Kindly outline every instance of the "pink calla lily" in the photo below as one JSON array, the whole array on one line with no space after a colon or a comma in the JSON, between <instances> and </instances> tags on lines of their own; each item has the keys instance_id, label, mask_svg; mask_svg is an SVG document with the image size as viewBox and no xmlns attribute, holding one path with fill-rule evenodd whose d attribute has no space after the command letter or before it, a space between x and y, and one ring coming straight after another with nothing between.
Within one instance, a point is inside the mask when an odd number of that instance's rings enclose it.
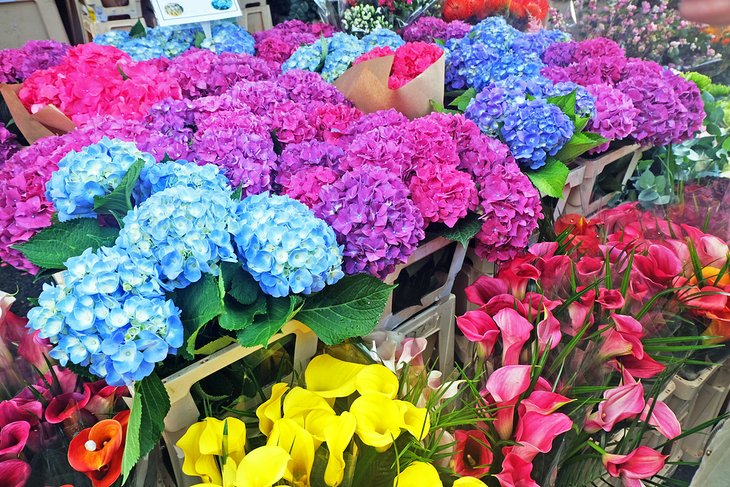
<instances>
[{"instance_id":1,"label":"pink calla lily","mask_svg":"<svg viewBox=\"0 0 730 487\"><path fill-rule=\"evenodd\" d=\"M31 466L22 460L13 459L0 462L0 487L25 487L29 478L31 473Z\"/></svg>"},{"instance_id":2,"label":"pink calla lily","mask_svg":"<svg viewBox=\"0 0 730 487\"><path fill-rule=\"evenodd\" d=\"M551 414L564 405L574 401L574 400L549 390L545 391L535 390L525 399L520 404L520 409L522 413L531 412L536 412L543 415Z\"/></svg>"},{"instance_id":3,"label":"pink calla lily","mask_svg":"<svg viewBox=\"0 0 730 487\"><path fill-rule=\"evenodd\" d=\"M5 460L18 457L24 448L28 440L31 428L30 424L24 421L18 421L7 424L0 430L0 460Z\"/></svg>"},{"instance_id":4,"label":"pink calla lily","mask_svg":"<svg viewBox=\"0 0 730 487\"><path fill-rule=\"evenodd\" d=\"M585 422L584 428L587 432L592 433L602 430L608 432L612 431L616 424L626 419L638 416L644 409L645 405L643 385L635 381L629 373L624 373L624 384L608 390L603 393L603 400L598 407L598 411L588 416Z\"/></svg>"},{"instance_id":5,"label":"pink calla lily","mask_svg":"<svg viewBox=\"0 0 730 487\"><path fill-rule=\"evenodd\" d=\"M507 284L504 280L487 276L481 276L470 286L466 287L464 291L468 301L479 306L484 306L495 296L504 294L508 294L509 290Z\"/></svg>"},{"instance_id":6,"label":"pink calla lily","mask_svg":"<svg viewBox=\"0 0 730 487\"><path fill-rule=\"evenodd\" d=\"M496 412L495 416L494 426L501 438L506 440L511 437L514 425L514 408L519 396L525 392L530 386L530 375L531 367L528 365L513 365L509 366L505 366L497 370L490 375L485 386L485 390L491 395L499 408Z\"/></svg>"},{"instance_id":7,"label":"pink calla lily","mask_svg":"<svg viewBox=\"0 0 730 487\"><path fill-rule=\"evenodd\" d=\"M584 256L576 263L576 270L578 281L583 285L587 285L592 283L600 277L601 277L605 269L605 265L604 260L596 257Z\"/></svg>"},{"instance_id":8,"label":"pink calla lily","mask_svg":"<svg viewBox=\"0 0 730 487\"><path fill-rule=\"evenodd\" d=\"M494 476L500 481L501 487L541 487L531 477L533 466L531 462L526 461L518 455L510 451L506 453L502 464L502 471Z\"/></svg>"},{"instance_id":9,"label":"pink calla lily","mask_svg":"<svg viewBox=\"0 0 730 487\"><path fill-rule=\"evenodd\" d=\"M401 369L404 365L419 366L424 366L422 354L428 346L428 339L421 337L416 338L406 338L401 341L396 350L396 369Z\"/></svg>"},{"instance_id":10,"label":"pink calla lily","mask_svg":"<svg viewBox=\"0 0 730 487\"><path fill-rule=\"evenodd\" d=\"M665 366L655 360L647 354L644 354L642 358L639 359L632 355L622 356L608 363L616 370L625 370L635 378L640 379L648 379L654 377L665 370Z\"/></svg>"},{"instance_id":11,"label":"pink calla lily","mask_svg":"<svg viewBox=\"0 0 730 487\"><path fill-rule=\"evenodd\" d=\"M647 403L640 417L641 420L647 422L651 425L657 428L658 431L668 439L673 439L681 434L681 426L674 412L662 401L657 401L650 399ZM651 409L651 417L647 418Z\"/></svg>"},{"instance_id":12,"label":"pink calla lily","mask_svg":"<svg viewBox=\"0 0 730 487\"><path fill-rule=\"evenodd\" d=\"M602 461L609 475L616 478L621 478L625 485L630 487L642 485L636 481L653 477L664 467L667 456L664 455L646 446L641 446L627 455L603 454Z\"/></svg>"},{"instance_id":13,"label":"pink calla lily","mask_svg":"<svg viewBox=\"0 0 730 487\"><path fill-rule=\"evenodd\" d=\"M513 453L530 462L540 453L548 453L552 448L553 441L560 435L570 430L573 424L572 420L566 415L562 413L554 413L545 415L535 411L530 411L521 416L518 423L515 441L519 444L513 448Z\"/></svg>"},{"instance_id":14,"label":"pink calla lily","mask_svg":"<svg viewBox=\"0 0 730 487\"><path fill-rule=\"evenodd\" d=\"M117 400L128 393L126 386L108 386L104 380L84 384L84 388L89 388L89 399L84 408L99 420L107 419L113 416L115 404Z\"/></svg>"},{"instance_id":15,"label":"pink calla lily","mask_svg":"<svg viewBox=\"0 0 730 487\"><path fill-rule=\"evenodd\" d=\"M517 312L513 309L505 308L497 313L494 317L494 321L501 332L502 340L502 366L515 365L519 363L519 359L523 346L529 339L534 326Z\"/></svg>"},{"instance_id":16,"label":"pink calla lily","mask_svg":"<svg viewBox=\"0 0 730 487\"><path fill-rule=\"evenodd\" d=\"M0 402L0 428L10 423L17 421L24 421L32 425L37 425L43 413L43 405L38 401L34 399L28 399L17 397L10 400Z\"/></svg>"},{"instance_id":17,"label":"pink calla lily","mask_svg":"<svg viewBox=\"0 0 730 487\"><path fill-rule=\"evenodd\" d=\"M596 298L596 302L600 304L604 310L609 310L609 311L621 309L625 304L625 300L623 296L619 290L613 289L609 290L602 287L599 291L599 296Z\"/></svg>"},{"instance_id":18,"label":"pink calla lily","mask_svg":"<svg viewBox=\"0 0 730 487\"><path fill-rule=\"evenodd\" d=\"M559 321L553 315L549 309L545 308L544 310L545 318L538 323L536 327L539 347L541 354L549 346L551 350L558 346L562 338L561 325Z\"/></svg>"},{"instance_id":19,"label":"pink calla lily","mask_svg":"<svg viewBox=\"0 0 730 487\"><path fill-rule=\"evenodd\" d=\"M489 314L482 309L467 312L456 319L457 325L467 339L472 342L477 343L480 347L480 351L484 353L484 356L488 356L491 352L499 336L500 331L495 322Z\"/></svg>"},{"instance_id":20,"label":"pink calla lily","mask_svg":"<svg viewBox=\"0 0 730 487\"><path fill-rule=\"evenodd\" d=\"M524 298L525 292L527 285L530 280L537 280L540 276L540 271L533 265L529 263L534 257L529 256L518 257L514 259L505 267L500 269L497 277L503 280L507 283L510 293L520 300Z\"/></svg>"},{"instance_id":21,"label":"pink calla lily","mask_svg":"<svg viewBox=\"0 0 730 487\"><path fill-rule=\"evenodd\" d=\"M45 414L45 418L48 423L55 424L60 423L76 414L86 406L90 398L90 390L86 387L83 392L71 392L58 395L53 397L46 408Z\"/></svg>"},{"instance_id":22,"label":"pink calla lily","mask_svg":"<svg viewBox=\"0 0 730 487\"><path fill-rule=\"evenodd\" d=\"M570 281L570 275L572 263L571 258L567 255L553 255L555 256L546 257L539 260L536 266L540 274L540 281L543 289L549 289L555 295L566 289Z\"/></svg>"},{"instance_id":23,"label":"pink calla lily","mask_svg":"<svg viewBox=\"0 0 730 487\"><path fill-rule=\"evenodd\" d=\"M588 324L592 325L594 322L594 317L592 313L592 306L588 306L578 302L573 302L568 307L568 312L570 321L561 326L561 331L570 336L576 336L580 330Z\"/></svg>"},{"instance_id":24,"label":"pink calla lily","mask_svg":"<svg viewBox=\"0 0 730 487\"><path fill-rule=\"evenodd\" d=\"M559 249L559 242L541 242L532 245L529 249L529 253L537 257L548 258L554 256Z\"/></svg>"}]
</instances>

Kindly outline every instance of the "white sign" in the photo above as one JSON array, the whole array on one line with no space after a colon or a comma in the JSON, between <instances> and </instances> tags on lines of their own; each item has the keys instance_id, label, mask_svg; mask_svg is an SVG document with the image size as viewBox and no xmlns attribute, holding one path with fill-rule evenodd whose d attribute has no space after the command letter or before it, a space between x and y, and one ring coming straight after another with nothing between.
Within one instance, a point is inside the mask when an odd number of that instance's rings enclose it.
<instances>
[{"instance_id":1,"label":"white sign","mask_svg":"<svg viewBox=\"0 0 730 487\"><path fill-rule=\"evenodd\" d=\"M192 23L205 22L241 16L242 14L238 0L152 0L152 4L155 11L157 21L160 26L178 25Z\"/></svg>"}]
</instances>

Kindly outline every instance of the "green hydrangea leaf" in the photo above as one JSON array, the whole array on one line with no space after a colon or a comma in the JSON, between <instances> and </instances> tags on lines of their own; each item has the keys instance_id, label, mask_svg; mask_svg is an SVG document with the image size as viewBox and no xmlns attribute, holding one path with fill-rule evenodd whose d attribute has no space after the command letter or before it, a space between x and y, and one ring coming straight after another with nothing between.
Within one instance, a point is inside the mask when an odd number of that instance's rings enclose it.
<instances>
[{"instance_id":1,"label":"green hydrangea leaf","mask_svg":"<svg viewBox=\"0 0 730 487\"><path fill-rule=\"evenodd\" d=\"M549 159L546 165L538 170L534 171L526 171L527 176L535 186L542 194L558 198L562 198L563 194L563 189L566 183L569 172L568 167L560 161L556 159Z\"/></svg>"}]
</instances>

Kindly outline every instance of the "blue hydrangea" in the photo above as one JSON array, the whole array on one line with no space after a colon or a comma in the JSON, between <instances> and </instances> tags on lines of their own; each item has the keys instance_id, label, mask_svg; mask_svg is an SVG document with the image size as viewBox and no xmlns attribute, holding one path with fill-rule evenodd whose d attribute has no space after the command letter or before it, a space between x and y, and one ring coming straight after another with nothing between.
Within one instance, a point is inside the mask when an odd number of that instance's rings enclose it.
<instances>
[{"instance_id":1,"label":"blue hydrangea","mask_svg":"<svg viewBox=\"0 0 730 487\"><path fill-rule=\"evenodd\" d=\"M498 61L499 55L496 51L481 43L475 42L468 37L461 39L450 39L445 46L447 63L445 77L446 84L453 90L466 89L474 85L475 80L485 78L484 82L478 83L486 85L489 74L489 67Z\"/></svg>"},{"instance_id":2,"label":"blue hydrangea","mask_svg":"<svg viewBox=\"0 0 730 487\"><path fill-rule=\"evenodd\" d=\"M201 279L204 273L218 274L220 261L233 262L237 261L231 241L230 229L236 204L228 191L215 191L176 186L151 195L147 200L128 213L123 220L123 226L115 244L130 253L150 256L153 260L164 288L168 290L185 287Z\"/></svg>"},{"instance_id":3,"label":"blue hydrangea","mask_svg":"<svg viewBox=\"0 0 730 487\"><path fill-rule=\"evenodd\" d=\"M97 216L94 210L94 197L108 195L118 186L132 164L140 158L148 165L154 164L154 156L139 151L133 143L103 137L98 143L85 147L79 152L71 151L59 161L58 170L54 172L46 185L46 198L53 203L58 215L59 222L77 218L92 218Z\"/></svg>"},{"instance_id":4,"label":"blue hydrangea","mask_svg":"<svg viewBox=\"0 0 730 487\"><path fill-rule=\"evenodd\" d=\"M354 60L365 52L362 42L354 36L342 33L335 33L329 40L328 47L328 51L321 74L324 79L329 82L333 82L347 70Z\"/></svg>"},{"instance_id":5,"label":"blue hydrangea","mask_svg":"<svg viewBox=\"0 0 730 487\"><path fill-rule=\"evenodd\" d=\"M301 46L282 64L282 72L286 73L288 71L296 69L317 72L322 63L323 55L323 48L327 48L328 44L327 39L322 39L312 44Z\"/></svg>"},{"instance_id":6,"label":"blue hydrangea","mask_svg":"<svg viewBox=\"0 0 730 487\"><path fill-rule=\"evenodd\" d=\"M308 294L322 290L327 285L334 284L345 275L342 270L342 249L337 243L333 229L322 220L316 218L311 210L301 203L289 197L263 193L258 195L250 196L240 202L236 214L236 222L232 233L243 266L260 285L262 291L277 298L291 294Z\"/></svg>"},{"instance_id":7,"label":"blue hydrangea","mask_svg":"<svg viewBox=\"0 0 730 487\"><path fill-rule=\"evenodd\" d=\"M575 112L579 117L592 118L596 115L596 109L595 105L596 101L595 97L589 93L587 89L575 83L569 82L561 82L556 84L545 90L544 96L548 97L568 95L576 90L576 99Z\"/></svg>"},{"instance_id":8,"label":"blue hydrangea","mask_svg":"<svg viewBox=\"0 0 730 487\"><path fill-rule=\"evenodd\" d=\"M140 380L152 372L156 364L183 345L183 328L179 311L172 301L165 299L153 263L148 259L129 254L117 247L101 248L96 251L88 249L78 257L73 257L65 263L67 270L62 273L62 283L57 285L45 284L38 300L38 305L28 312L29 328L39 331L40 336L49 339L55 346L50 355L64 366L69 362L83 366L89 366L92 373L104 378L110 385L125 385Z\"/></svg>"},{"instance_id":9,"label":"blue hydrangea","mask_svg":"<svg viewBox=\"0 0 730 487\"><path fill-rule=\"evenodd\" d=\"M541 58L544 52L548 47L557 42L568 42L571 38L570 34L557 30L543 30L537 32L524 34L522 33L513 40L511 45L511 49L516 52L527 53L533 53Z\"/></svg>"},{"instance_id":10,"label":"blue hydrangea","mask_svg":"<svg viewBox=\"0 0 730 487\"><path fill-rule=\"evenodd\" d=\"M213 8L220 10L226 10L231 8L232 6L232 0L213 0L212 3Z\"/></svg>"},{"instance_id":11,"label":"blue hydrangea","mask_svg":"<svg viewBox=\"0 0 730 487\"><path fill-rule=\"evenodd\" d=\"M138 38L132 37L125 31L111 31L97 35L94 39L96 44L113 46L127 53L136 61L141 61L163 57L172 58L191 48L194 42L195 30L189 28L157 27L147 30L146 36Z\"/></svg>"},{"instance_id":12,"label":"blue hydrangea","mask_svg":"<svg viewBox=\"0 0 730 487\"><path fill-rule=\"evenodd\" d=\"M513 95L507 88L498 87L489 87L478 93L470 103L465 111L465 116L476 124L483 133L492 136L498 136L501 122L507 109L514 99ZM526 100L524 93L518 91L519 96Z\"/></svg>"},{"instance_id":13,"label":"blue hydrangea","mask_svg":"<svg viewBox=\"0 0 730 487\"><path fill-rule=\"evenodd\" d=\"M219 191L231 191L229 182L219 167L212 164L198 165L182 160L164 162L144 167L140 174L139 180L132 193L134 202L138 205L145 201L153 194L175 186L182 186L197 189Z\"/></svg>"},{"instance_id":14,"label":"blue hydrangea","mask_svg":"<svg viewBox=\"0 0 730 487\"><path fill-rule=\"evenodd\" d=\"M503 17L499 16L486 18L474 26L469 32L468 37L474 41L485 45L499 52L505 52L510 48L514 40L523 35L521 32L509 25Z\"/></svg>"},{"instance_id":15,"label":"blue hydrangea","mask_svg":"<svg viewBox=\"0 0 730 487\"><path fill-rule=\"evenodd\" d=\"M222 21L215 23L212 27L211 38L207 38L201 42L201 47L212 51L218 54L225 52L241 53L252 55L255 53L255 41L252 35L235 23L227 21Z\"/></svg>"},{"instance_id":16,"label":"blue hydrangea","mask_svg":"<svg viewBox=\"0 0 730 487\"><path fill-rule=\"evenodd\" d=\"M481 70L477 71L475 76L468 78L469 85L478 90L482 89L493 82L504 80L512 76L522 78L533 78L538 77L544 65L539 56L533 53L515 53L511 51L500 54L491 64L481 66Z\"/></svg>"},{"instance_id":17,"label":"blue hydrangea","mask_svg":"<svg viewBox=\"0 0 730 487\"><path fill-rule=\"evenodd\" d=\"M557 106L550 104L542 98L509 105L504 114L501 130L502 137L509 147L517 162L533 169L537 169L545 165L549 156L555 156L566 143L571 139L574 129L573 123Z\"/></svg>"},{"instance_id":18,"label":"blue hydrangea","mask_svg":"<svg viewBox=\"0 0 730 487\"><path fill-rule=\"evenodd\" d=\"M362 41L364 52L368 52L377 47L389 47L394 50L406 43L397 33L392 30L384 28L377 28L362 38Z\"/></svg>"}]
</instances>

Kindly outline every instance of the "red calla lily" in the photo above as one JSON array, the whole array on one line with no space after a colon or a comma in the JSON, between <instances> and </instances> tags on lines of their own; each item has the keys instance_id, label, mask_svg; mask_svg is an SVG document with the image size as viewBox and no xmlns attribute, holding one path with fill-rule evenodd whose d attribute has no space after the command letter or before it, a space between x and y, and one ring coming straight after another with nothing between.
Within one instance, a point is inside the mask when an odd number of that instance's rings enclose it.
<instances>
[{"instance_id":1,"label":"red calla lily","mask_svg":"<svg viewBox=\"0 0 730 487\"><path fill-rule=\"evenodd\" d=\"M455 430L454 435L456 442L453 470L461 476L481 477L489 473L493 457L489 442L483 432L479 430Z\"/></svg>"}]
</instances>

